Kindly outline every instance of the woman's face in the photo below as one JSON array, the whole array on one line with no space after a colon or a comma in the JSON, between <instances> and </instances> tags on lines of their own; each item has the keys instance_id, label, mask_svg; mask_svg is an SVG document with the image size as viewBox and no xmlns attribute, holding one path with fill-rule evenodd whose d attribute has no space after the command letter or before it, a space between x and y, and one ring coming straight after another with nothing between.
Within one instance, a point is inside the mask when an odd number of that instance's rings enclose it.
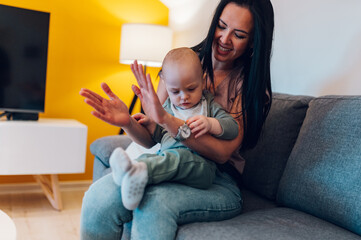
<instances>
[{"instance_id":1,"label":"woman's face","mask_svg":"<svg viewBox=\"0 0 361 240\"><path fill-rule=\"evenodd\" d=\"M234 60L241 56L245 52L248 47L251 40L252 33L253 27L253 18L251 12L247 8L241 7L233 3L229 3L224 9L221 15L216 29L214 38L212 46L212 53L215 64L222 63L228 65L233 65Z\"/></svg>"}]
</instances>

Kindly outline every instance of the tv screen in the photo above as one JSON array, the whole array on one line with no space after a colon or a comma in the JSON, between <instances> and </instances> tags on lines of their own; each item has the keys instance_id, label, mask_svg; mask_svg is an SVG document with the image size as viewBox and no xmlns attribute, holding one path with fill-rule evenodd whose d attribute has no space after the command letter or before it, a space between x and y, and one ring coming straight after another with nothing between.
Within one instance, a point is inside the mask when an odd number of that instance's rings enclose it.
<instances>
[{"instance_id":1,"label":"tv screen","mask_svg":"<svg viewBox=\"0 0 361 240\"><path fill-rule=\"evenodd\" d=\"M0 4L0 111L13 113L35 113L44 112L46 75L47 65L48 39L50 13L43 12L8 6Z\"/></svg>"}]
</instances>

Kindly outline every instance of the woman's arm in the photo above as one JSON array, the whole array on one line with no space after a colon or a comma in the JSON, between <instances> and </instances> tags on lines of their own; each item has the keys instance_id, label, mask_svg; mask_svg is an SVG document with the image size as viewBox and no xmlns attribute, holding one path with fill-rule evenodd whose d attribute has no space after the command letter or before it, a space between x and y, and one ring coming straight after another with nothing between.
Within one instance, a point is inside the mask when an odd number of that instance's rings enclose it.
<instances>
[{"instance_id":1,"label":"woman's arm","mask_svg":"<svg viewBox=\"0 0 361 240\"><path fill-rule=\"evenodd\" d=\"M131 66L132 71L136 78L140 88L132 86L134 93L138 96L142 103L143 108L147 116L164 128L174 137L177 135L179 127L184 124L184 121L177 118L166 112L163 108L158 97L155 92L149 74L145 76L142 65L138 65L136 61ZM242 122L239 126L239 133L236 139L232 140L220 140L208 134L195 139L193 133L190 138L182 143L200 154L219 163L225 163L242 142L243 138L243 122L238 120L239 123Z\"/></svg>"},{"instance_id":2,"label":"woman's arm","mask_svg":"<svg viewBox=\"0 0 361 240\"><path fill-rule=\"evenodd\" d=\"M149 129L142 125L135 119L132 116L130 119L130 124L122 127L127 134L133 141L146 148L151 148L157 143L153 140L152 135L154 131L154 129L152 133L149 132Z\"/></svg>"},{"instance_id":3,"label":"woman's arm","mask_svg":"<svg viewBox=\"0 0 361 240\"><path fill-rule=\"evenodd\" d=\"M208 134L203 135L195 140L193 134L190 139L183 142L183 144L192 149L201 155L218 163L222 164L228 161L235 150L241 145L243 138L243 129L239 128L239 133L236 139L230 140L224 140L216 138Z\"/></svg>"},{"instance_id":4,"label":"woman's arm","mask_svg":"<svg viewBox=\"0 0 361 240\"><path fill-rule=\"evenodd\" d=\"M236 138L231 140L223 140L212 136L208 134L202 136L197 138L197 142L193 141L193 137L182 143L192 149L196 151L200 154L208 158L213 160L218 163L224 163L229 160L232 154L242 143L244 136L243 119L236 114L231 114L238 124L238 134ZM241 104L234 104L230 112L236 113L240 112ZM242 97L238 96L235 101L237 103L240 98Z\"/></svg>"},{"instance_id":5,"label":"woman's arm","mask_svg":"<svg viewBox=\"0 0 361 240\"><path fill-rule=\"evenodd\" d=\"M132 140L145 147L152 147L156 143L152 140L151 135L145 127L138 123L136 119L132 118L129 114L128 108L111 90L107 84L103 83L102 82L101 86L103 90L107 95L110 99L106 99L94 92L88 89L81 89L80 94L81 96L85 97L85 102L89 105L95 109L91 112L94 116L110 124L123 128L128 135Z\"/></svg>"},{"instance_id":6,"label":"woman's arm","mask_svg":"<svg viewBox=\"0 0 361 240\"><path fill-rule=\"evenodd\" d=\"M192 149L201 155L218 163L222 164L228 161L233 153L242 143L244 136L243 123L243 119L235 114L230 114L234 117L238 124L238 134L236 138L232 140L223 140L215 137L209 134L205 134L199 137L195 138L193 133L190 138L182 142L186 146ZM170 115L170 119L165 120L165 125L167 130L173 128L171 127L179 125L174 123L178 121L174 116ZM241 104L234 104L230 112L240 112L237 107L241 107ZM176 127L172 135L177 134L178 128ZM237 102L240 97L239 95L234 102Z\"/></svg>"}]
</instances>

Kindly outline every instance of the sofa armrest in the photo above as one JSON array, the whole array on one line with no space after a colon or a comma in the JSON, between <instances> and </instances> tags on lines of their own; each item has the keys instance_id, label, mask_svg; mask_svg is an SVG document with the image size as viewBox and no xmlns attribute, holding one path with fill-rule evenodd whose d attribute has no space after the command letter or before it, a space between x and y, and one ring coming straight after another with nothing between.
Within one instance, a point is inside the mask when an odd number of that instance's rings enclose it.
<instances>
[{"instance_id":1,"label":"sofa armrest","mask_svg":"<svg viewBox=\"0 0 361 240\"><path fill-rule=\"evenodd\" d=\"M113 136L109 136L100 138L94 141L90 146L90 150L93 155L102 162L105 166L109 167L109 158L115 148L120 147L124 149L126 149L128 146L132 141L128 136L124 135L115 135Z\"/></svg>"}]
</instances>

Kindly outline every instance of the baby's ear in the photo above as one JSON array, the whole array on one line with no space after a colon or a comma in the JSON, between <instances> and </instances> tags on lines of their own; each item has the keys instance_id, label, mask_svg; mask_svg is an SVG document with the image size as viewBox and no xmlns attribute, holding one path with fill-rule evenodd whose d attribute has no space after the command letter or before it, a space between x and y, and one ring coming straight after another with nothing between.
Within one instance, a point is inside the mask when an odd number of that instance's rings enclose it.
<instances>
[{"instance_id":1,"label":"baby's ear","mask_svg":"<svg viewBox=\"0 0 361 240\"><path fill-rule=\"evenodd\" d=\"M162 69L158 72L158 76L161 80L163 78L163 74Z\"/></svg>"},{"instance_id":2,"label":"baby's ear","mask_svg":"<svg viewBox=\"0 0 361 240\"><path fill-rule=\"evenodd\" d=\"M158 73L158 77L161 84L164 85L165 85L164 76L163 71L162 73L162 68Z\"/></svg>"}]
</instances>

